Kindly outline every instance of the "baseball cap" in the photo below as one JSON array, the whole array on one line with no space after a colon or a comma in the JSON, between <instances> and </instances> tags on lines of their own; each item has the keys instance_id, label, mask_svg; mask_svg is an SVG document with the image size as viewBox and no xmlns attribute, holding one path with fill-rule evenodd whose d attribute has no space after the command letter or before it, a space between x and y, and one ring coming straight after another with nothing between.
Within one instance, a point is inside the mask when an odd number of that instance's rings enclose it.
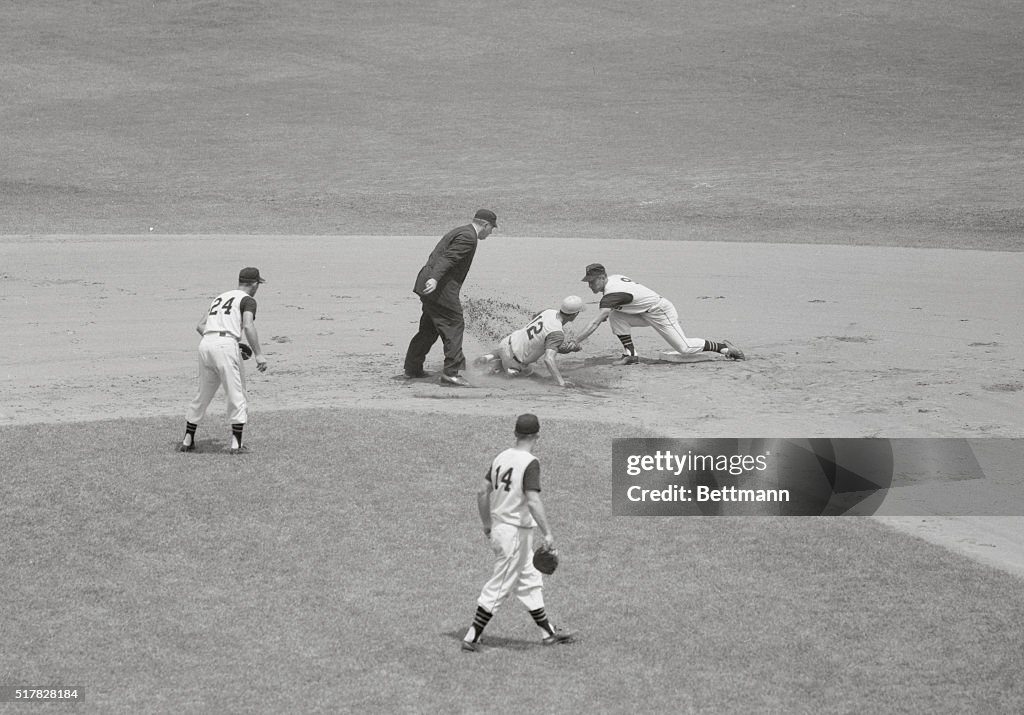
<instances>
[{"instance_id":1,"label":"baseball cap","mask_svg":"<svg viewBox=\"0 0 1024 715\"><path fill-rule=\"evenodd\" d=\"M254 267L245 267L239 273L239 282L249 282L264 283L266 281L260 277L259 269Z\"/></svg>"},{"instance_id":2,"label":"baseball cap","mask_svg":"<svg viewBox=\"0 0 1024 715\"><path fill-rule=\"evenodd\" d=\"M587 282L593 277L600 275L606 275L606 270L602 264L593 263L586 266L586 274L582 280L582 281Z\"/></svg>"},{"instance_id":3,"label":"baseball cap","mask_svg":"<svg viewBox=\"0 0 1024 715\"><path fill-rule=\"evenodd\" d=\"M539 432L539 421L536 415L529 413L525 413L518 416L515 427L515 433L522 435L531 435Z\"/></svg>"},{"instance_id":4,"label":"baseball cap","mask_svg":"<svg viewBox=\"0 0 1024 715\"><path fill-rule=\"evenodd\" d=\"M583 302L581 298L574 295L566 297L562 302L560 309L561 312L567 315L573 315L579 313L583 306Z\"/></svg>"},{"instance_id":5,"label":"baseball cap","mask_svg":"<svg viewBox=\"0 0 1024 715\"><path fill-rule=\"evenodd\" d=\"M473 218L489 222L493 227L497 228L497 220L496 215L493 211L485 209L479 209Z\"/></svg>"}]
</instances>

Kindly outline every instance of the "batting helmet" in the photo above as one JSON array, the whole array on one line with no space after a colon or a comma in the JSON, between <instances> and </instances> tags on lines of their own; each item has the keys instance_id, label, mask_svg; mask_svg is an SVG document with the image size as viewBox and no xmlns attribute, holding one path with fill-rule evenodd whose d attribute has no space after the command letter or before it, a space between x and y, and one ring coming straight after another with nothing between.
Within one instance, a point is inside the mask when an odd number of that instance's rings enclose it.
<instances>
[{"instance_id":1,"label":"batting helmet","mask_svg":"<svg viewBox=\"0 0 1024 715\"><path fill-rule=\"evenodd\" d=\"M583 302L581 298L574 295L566 297L562 302L560 309L561 312L567 315L573 315L579 313L583 307Z\"/></svg>"}]
</instances>

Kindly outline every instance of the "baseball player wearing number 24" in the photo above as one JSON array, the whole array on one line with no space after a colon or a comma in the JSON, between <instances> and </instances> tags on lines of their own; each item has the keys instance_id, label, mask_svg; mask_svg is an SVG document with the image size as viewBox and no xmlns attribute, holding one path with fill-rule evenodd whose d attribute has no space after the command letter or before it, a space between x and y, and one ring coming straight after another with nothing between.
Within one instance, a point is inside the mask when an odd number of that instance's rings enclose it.
<instances>
[{"instance_id":1,"label":"baseball player wearing number 24","mask_svg":"<svg viewBox=\"0 0 1024 715\"><path fill-rule=\"evenodd\" d=\"M577 337L577 342L581 343L595 331L602 322L608 320L612 331L621 342L625 352L617 363L624 365L635 364L639 361L632 339L630 327L652 326L679 354L692 354L704 351L718 353L734 360L745 360L744 353L727 341L714 341L697 338L688 338L680 327L676 310L672 303L650 289L624 276L616 274L608 275L603 265L597 263L588 265L583 279L594 293L602 293L599 305L599 313Z\"/></svg>"},{"instance_id":2,"label":"baseball player wearing number 24","mask_svg":"<svg viewBox=\"0 0 1024 715\"><path fill-rule=\"evenodd\" d=\"M475 617L461 644L462 651L477 652L481 650L480 636L495 612L512 592L525 605L536 625L543 631L542 642L545 646L572 642L575 635L553 627L546 614L543 593L543 577L533 564L533 533L535 526L541 530L545 547L554 550L554 539L540 495L540 468L538 459L532 453L539 438L539 419L528 413L518 416L515 427L515 446L503 451L495 457L485 476L485 482L477 496L478 509L484 532L494 554L492 578L484 585L478 600Z\"/></svg>"},{"instance_id":3,"label":"baseball player wearing number 24","mask_svg":"<svg viewBox=\"0 0 1024 715\"><path fill-rule=\"evenodd\" d=\"M202 337L199 346L199 389L187 411L185 435L178 449L182 452L194 452L196 430L219 387L224 386L232 429L231 454L239 454L247 451L242 442L243 429L248 419L247 397L245 389L240 341L243 336L247 339L260 372L267 370L267 359L263 356L254 322L257 308L254 296L263 280L257 268L247 267L240 270L237 289L225 292L215 298L196 326L196 330Z\"/></svg>"}]
</instances>

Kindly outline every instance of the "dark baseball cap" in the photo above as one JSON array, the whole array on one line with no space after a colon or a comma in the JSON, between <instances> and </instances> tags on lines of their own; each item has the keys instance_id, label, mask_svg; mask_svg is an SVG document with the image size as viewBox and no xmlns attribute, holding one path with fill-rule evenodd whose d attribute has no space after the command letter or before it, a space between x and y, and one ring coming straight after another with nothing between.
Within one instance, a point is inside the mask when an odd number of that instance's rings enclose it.
<instances>
[{"instance_id":1,"label":"dark baseball cap","mask_svg":"<svg viewBox=\"0 0 1024 715\"><path fill-rule=\"evenodd\" d=\"M254 282L259 283L267 282L260 277L259 269L254 267L245 267L239 273L239 277L238 279L240 283L250 283Z\"/></svg>"},{"instance_id":2,"label":"dark baseball cap","mask_svg":"<svg viewBox=\"0 0 1024 715\"><path fill-rule=\"evenodd\" d=\"M496 215L493 211L485 209L479 209L473 218L489 222L493 227L497 228L497 219Z\"/></svg>"},{"instance_id":3,"label":"dark baseball cap","mask_svg":"<svg viewBox=\"0 0 1024 715\"><path fill-rule=\"evenodd\" d=\"M526 413L518 416L515 427L515 433L522 435L531 435L539 432L539 420L536 415L530 413Z\"/></svg>"},{"instance_id":4,"label":"dark baseball cap","mask_svg":"<svg viewBox=\"0 0 1024 715\"><path fill-rule=\"evenodd\" d=\"M585 270L586 274L582 280L585 283L595 276L606 275L606 270L602 264L594 263L587 265Z\"/></svg>"}]
</instances>

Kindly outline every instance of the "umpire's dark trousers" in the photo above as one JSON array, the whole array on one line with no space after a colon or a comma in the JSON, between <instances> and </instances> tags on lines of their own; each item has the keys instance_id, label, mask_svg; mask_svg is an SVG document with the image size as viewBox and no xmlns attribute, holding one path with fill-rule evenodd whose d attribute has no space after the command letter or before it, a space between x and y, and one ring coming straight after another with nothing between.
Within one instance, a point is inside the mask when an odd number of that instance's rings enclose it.
<instances>
[{"instance_id":1,"label":"umpire's dark trousers","mask_svg":"<svg viewBox=\"0 0 1024 715\"><path fill-rule=\"evenodd\" d=\"M415 375L422 371L426 357L440 336L444 353L444 363L443 372L448 375L455 375L467 365L463 350L463 341L465 326L464 316L460 304L446 305L421 297L422 313L419 324L419 330L410 342L405 359L404 367L406 374Z\"/></svg>"}]
</instances>

